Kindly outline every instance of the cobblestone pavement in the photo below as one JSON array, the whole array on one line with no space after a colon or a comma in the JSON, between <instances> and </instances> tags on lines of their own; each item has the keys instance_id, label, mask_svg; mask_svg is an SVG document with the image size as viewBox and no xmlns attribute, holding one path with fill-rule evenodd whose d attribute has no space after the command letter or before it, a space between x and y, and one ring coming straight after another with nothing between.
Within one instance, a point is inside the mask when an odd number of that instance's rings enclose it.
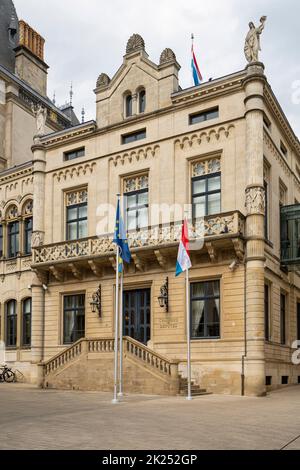
<instances>
[{"instance_id":1,"label":"cobblestone pavement","mask_svg":"<svg viewBox=\"0 0 300 470\"><path fill-rule=\"evenodd\" d=\"M112 405L110 394L94 392L46 391L23 385L0 384L0 395L1 411L0 416L1 434L0 449L94 449L98 450L131 449L144 449L148 450L163 449L189 450L198 449L266 449L300 449L300 386L288 388L273 393L264 398L249 398L211 395L197 398L191 402L179 397L128 396L121 404Z\"/></svg>"}]
</instances>

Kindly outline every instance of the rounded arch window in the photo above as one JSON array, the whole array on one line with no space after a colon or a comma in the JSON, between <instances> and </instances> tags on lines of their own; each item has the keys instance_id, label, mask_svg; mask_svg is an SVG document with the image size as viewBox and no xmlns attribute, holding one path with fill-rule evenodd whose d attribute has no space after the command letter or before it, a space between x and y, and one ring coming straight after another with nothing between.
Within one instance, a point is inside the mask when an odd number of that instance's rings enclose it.
<instances>
[{"instance_id":1,"label":"rounded arch window","mask_svg":"<svg viewBox=\"0 0 300 470\"><path fill-rule=\"evenodd\" d=\"M125 116L127 117L131 117L133 113L133 100L131 92L130 94L125 95Z\"/></svg>"},{"instance_id":2,"label":"rounded arch window","mask_svg":"<svg viewBox=\"0 0 300 470\"><path fill-rule=\"evenodd\" d=\"M24 232L23 241L23 250L25 255L30 255L32 251L31 244L32 235L33 227L33 201L31 200L27 200L23 207L22 214L24 222L23 227L23 234Z\"/></svg>"},{"instance_id":3,"label":"rounded arch window","mask_svg":"<svg viewBox=\"0 0 300 470\"><path fill-rule=\"evenodd\" d=\"M6 304L6 345L9 347L15 347L17 344L17 304L16 300L9 300Z\"/></svg>"},{"instance_id":4,"label":"rounded arch window","mask_svg":"<svg viewBox=\"0 0 300 470\"><path fill-rule=\"evenodd\" d=\"M145 89L141 89L138 94L139 102L139 113L144 113L146 108L146 91Z\"/></svg>"},{"instance_id":5,"label":"rounded arch window","mask_svg":"<svg viewBox=\"0 0 300 470\"><path fill-rule=\"evenodd\" d=\"M18 219L18 209L16 205L11 205L8 209L6 213L6 219L8 223L7 226L7 254L8 258L16 258L20 251L20 223Z\"/></svg>"}]
</instances>

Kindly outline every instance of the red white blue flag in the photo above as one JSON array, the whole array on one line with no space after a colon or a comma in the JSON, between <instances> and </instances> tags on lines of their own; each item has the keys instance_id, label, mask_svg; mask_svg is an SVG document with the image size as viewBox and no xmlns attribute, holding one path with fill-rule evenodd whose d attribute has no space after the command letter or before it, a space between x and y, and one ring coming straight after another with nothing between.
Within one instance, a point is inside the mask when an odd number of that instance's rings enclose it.
<instances>
[{"instance_id":1,"label":"red white blue flag","mask_svg":"<svg viewBox=\"0 0 300 470\"><path fill-rule=\"evenodd\" d=\"M192 43L192 72L194 83L195 87L196 86L200 85L203 80L203 78L198 65L194 50L194 47Z\"/></svg>"},{"instance_id":2,"label":"red white blue flag","mask_svg":"<svg viewBox=\"0 0 300 470\"><path fill-rule=\"evenodd\" d=\"M180 242L178 255L176 267L176 276L178 276L184 272L188 271L192 266L191 259L190 261L189 244L188 227L187 220L185 220L182 227L182 233L181 242Z\"/></svg>"}]
</instances>

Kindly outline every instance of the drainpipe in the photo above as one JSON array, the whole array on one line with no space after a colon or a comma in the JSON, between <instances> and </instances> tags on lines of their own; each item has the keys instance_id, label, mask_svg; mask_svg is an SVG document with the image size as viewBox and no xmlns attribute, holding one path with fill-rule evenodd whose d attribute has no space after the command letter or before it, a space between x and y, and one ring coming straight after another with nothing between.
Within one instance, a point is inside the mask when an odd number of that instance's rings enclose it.
<instances>
[{"instance_id":1,"label":"drainpipe","mask_svg":"<svg viewBox=\"0 0 300 470\"><path fill-rule=\"evenodd\" d=\"M247 289L246 291L247 283L247 271L246 262L244 262L244 353L242 357L242 363L241 384L241 395L245 397L245 361L247 357Z\"/></svg>"}]
</instances>

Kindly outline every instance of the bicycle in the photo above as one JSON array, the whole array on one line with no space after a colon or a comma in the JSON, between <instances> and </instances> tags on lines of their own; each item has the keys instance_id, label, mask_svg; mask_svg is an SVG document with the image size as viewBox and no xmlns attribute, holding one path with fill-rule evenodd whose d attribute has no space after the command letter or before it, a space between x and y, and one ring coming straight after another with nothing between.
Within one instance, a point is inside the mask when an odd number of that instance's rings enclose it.
<instances>
[{"instance_id":1,"label":"bicycle","mask_svg":"<svg viewBox=\"0 0 300 470\"><path fill-rule=\"evenodd\" d=\"M2 365L4 366L0 366L0 382L12 383L16 381L16 376L12 369L7 366L8 365Z\"/></svg>"}]
</instances>

